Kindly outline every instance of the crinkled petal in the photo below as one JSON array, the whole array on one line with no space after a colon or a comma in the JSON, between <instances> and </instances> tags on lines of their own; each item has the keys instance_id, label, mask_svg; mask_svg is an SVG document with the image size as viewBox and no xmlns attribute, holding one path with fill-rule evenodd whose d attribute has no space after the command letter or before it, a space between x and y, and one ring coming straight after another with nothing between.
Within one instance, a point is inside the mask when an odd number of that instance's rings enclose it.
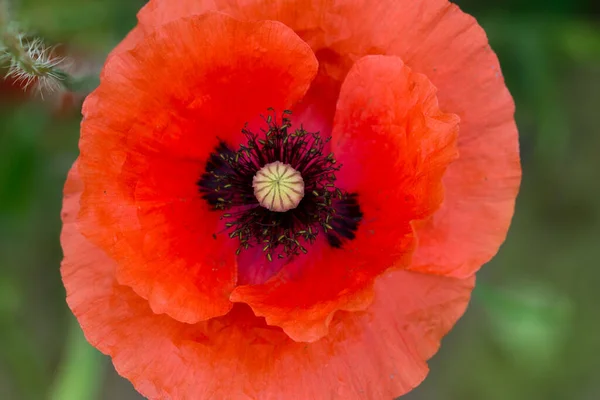
<instances>
[{"instance_id":1,"label":"crinkled petal","mask_svg":"<svg viewBox=\"0 0 600 400\"><path fill-rule=\"evenodd\" d=\"M165 313L181 321L192 323L226 313L232 307L228 296L236 283L235 251L229 238L213 234L219 230L219 217L200 196L197 184L209 155L221 140L238 143L244 123L265 114L270 106L282 110L291 107L303 97L317 71L317 62L310 48L291 30L278 22L241 22L221 14L211 13L202 16L182 19L165 25L145 36L130 50L113 53L103 71L101 86L85 101L78 167L85 186L79 220L81 232L117 262L117 276L121 284L131 286L135 292L148 300L154 312Z\"/></svg>"},{"instance_id":2,"label":"crinkled petal","mask_svg":"<svg viewBox=\"0 0 600 400\"><path fill-rule=\"evenodd\" d=\"M73 168L65 188L65 197L62 216L64 224L61 240L66 255L60 270L67 292L67 301L90 343L112 358L118 372L132 382L138 391L150 399L193 399L316 400L336 398L352 400L394 398L408 392L423 380L428 370L425 361L437 351L441 339L465 310L474 282L472 277L464 280L404 271L388 272L376 281L374 302L367 311L356 313L338 313L332 322L329 335L316 343L296 343L278 328L269 326L243 305L236 305L228 315L191 325L179 322L167 316L154 314L145 300L135 294L129 287L120 285L115 277L116 263L78 232L76 218L83 185Z\"/></svg>"},{"instance_id":3,"label":"crinkled petal","mask_svg":"<svg viewBox=\"0 0 600 400\"><path fill-rule=\"evenodd\" d=\"M412 73L397 56L368 56L358 61L348 74L341 90L332 135L332 150L344 167L336 174L339 187L357 195L363 216L354 239L345 242L341 248L313 245L306 256L301 256L283 267L276 276L263 284L238 286L232 293L232 300L249 304L257 315L264 316L269 324L281 326L293 339L300 341L315 341L327 334L327 327L336 310L360 310L369 305L371 298L370 287L375 277L390 267L400 268L409 265L414 245L412 221L429 217L441 204L443 197L442 177L447 167L457 156L455 145L458 127L458 116L443 113L439 110L434 88L424 75Z\"/></svg>"},{"instance_id":4,"label":"crinkled petal","mask_svg":"<svg viewBox=\"0 0 600 400\"><path fill-rule=\"evenodd\" d=\"M319 60L319 75L305 101L323 102L323 98L310 93L325 93L327 98L336 98L330 92L338 90L347 72L358 58L370 54L399 55L413 71L425 74L438 89L438 97L442 111L458 114L461 120L458 144L460 159L451 165L444 179L446 194L440 210L432 217L417 226L419 246L415 253L412 268L419 271L460 277L469 276L495 255L507 232L514 210L514 205L521 179L518 134L514 119L514 103L505 85L497 58L489 46L485 33L474 19L446 0L413 1L409 0L349 0L345 2L293 0L273 0L266 6L264 0L182 0L175 3L168 0L152 0L139 12L140 29L150 31L166 22L185 16L216 10L247 20L279 20L296 31L311 47ZM331 125L334 109L330 101L328 106L318 106L317 123L325 133ZM301 111L312 108L304 104Z\"/></svg>"}]
</instances>

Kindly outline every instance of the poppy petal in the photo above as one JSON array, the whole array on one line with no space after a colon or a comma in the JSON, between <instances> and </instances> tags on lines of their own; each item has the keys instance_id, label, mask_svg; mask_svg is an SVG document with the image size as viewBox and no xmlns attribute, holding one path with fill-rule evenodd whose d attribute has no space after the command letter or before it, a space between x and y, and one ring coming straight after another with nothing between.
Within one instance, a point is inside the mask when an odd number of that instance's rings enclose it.
<instances>
[{"instance_id":1,"label":"poppy petal","mask_svg":"<svg viewBox=\"0 0 600 400\"><path fill-rule=\"evenodd\" d=\"M340 187L357 194L363 217L354 239L346 242L341 250L324 245L311 247L307 256L302 256L283 266L279 273L264 284L237 286L231 295L232 301L248 303L257 315L264 316L268 324L280 326L292 339L300 341L315 341L327 334L327 328L336 310L363 310L371 301L370 287L374 278L390 267L405 267L409 264L414 245L412 221L428 217L438 208L443 198L442 176L447 167L457 156L455 145L458 127L458 117L440 112L435 94L435 89L425 76L412 73L398 57L382 56L368 56L358 61L348 74L341 90L332 135L332 150L343 165L337 174Z\"/></svg>"},{"instance_id":2,"label":"poppy petal","mask_svg":"<svg viewBox=\"0 0 600 400\"><path fill-rule=\"evenodd\" d=\"M175 3L165 0L152 0L139 12L140 29L151 31L165 22L186 16L216 10L247 20L273 19L281 21L296 31L312 48L319 60L319 75L315 82L322 82L326 93L336 90L357 58L370 54L399 55L413 71L425 74L438 89L438 97L441 109L459 115L461 122L458 143L460 158L450 166L444 178L446 190L443 204L434 216L415 227L420 241L411 266L414 270L460 277L469 276L494 256L508 231L521 178L518 133L514 120L514 102L505 85L497 58L489 46L485 32L472 17L447 0L428 0L416 2L411 0L348 0L341 4L329 1L273 0L266 8L262 0L235 2L224 0L182 0ZM326 133L327 122L333 118L332 108L320 107L319 118ZM315 101L321 101L322 97L315 96ZM314 87L311 92L323 91Z\"/></svg>"},{"instance_id":3,"label":"poppy petal","mask_svg":"<svg viewBox=\"0 0 600 400\"><path fill-rule=\"evenodd\" d=\"M67 302L79 321L87 339L102 352L111 356L118 372L131 381L139 392L151 399L178 398L212 398L273 400L285 398L293 400L342 398L351 400L395 398L411 390L425 378L428 370L425 361L437 351L440 341L466 309L474 282L473 277L464 280L404 271L386 272L375 284L375 301L367 311L356 313L338 313L332 322L329 335L316 343L296 343L278 328L266 325L243 305L236 305L228 315L190 325L153 313L146 301L115 279L116 263L78 232L76 217L83 183L79 180L77 169L73 167L67 182L62 216L64 224L61 240L66 254L60 271L67 291Z\"/></svg>"},{"instance_id":4,"label":"poppy petal","mask_svg":"<svg viewBox=\"0 0 600 400\"><path fill-rule=\"evenodd\" d=\"M514 206L521 179L518 133L514 118L514 102L505 85L497 57L488 45L485 33L472 17L461 12L456 6L451 6L427 37L414 48L406 61L414 70L425 73L438 88L438 96L441 108L457 114L461 119L458 141L459 159L449 167L444 177L445 197L442 206L431 218L417 226L419 246L415 253L411 268L419 271L458 277L470 276L495 255L506 236L514 211ZM400 52L400 46L395 46L391 51Z\"/></svg>"},{"instance_id":5,"label":"poppy petal","mask_svg":"<svg viewBox=\"0 0 600 400\"><path fill-rule=\"evenodd\" d=\"M118 263L117 274L120 283L132 287L137 294L147 299L155 313L166 313L177 320L192 323L226 313L231 307L229 295L236 282L235 255L231 240L223 235L213 236L219 229L219 213L212 212L200 195L197 184L209 155L221 140L238 143L244 123L258 117L270 107L281 110L292 107L306 92L319 66L310 48L291 30L278 22L241 22L222 14L212 13L166 24L143 38L133 49L114 53L103 70L101 84L84 105L78 168L84 183L79 223L82 233Z\"/></svg>"},{"instance_id":6,"label":"poppy petal","mask_svg":"<svg viewBox=\"0 0 600 400\"><path fill-rule=\"evenodd\" d=\"M176 2L157 0L151 0L138 14L140 25L133 30L150 32L160 26L176 19L192 15L198 15L214 10L228 14L244 20L278 20L293 28L316 51L319 61L323 63L318 74L305 97L293 110L294 121L301 121L307 131L318 131L326 138L331 132L337 96L342 79L347 71L337 55L325 48L324 35L332 28L328 24L338 17L339 10L328 9L329 0L294 1L286 0L270 1L267 7L263 0L236 2L217 0L181 0ZM331 79L333 74L341 81L336 82Z\"/></svg>"}]
</instances>

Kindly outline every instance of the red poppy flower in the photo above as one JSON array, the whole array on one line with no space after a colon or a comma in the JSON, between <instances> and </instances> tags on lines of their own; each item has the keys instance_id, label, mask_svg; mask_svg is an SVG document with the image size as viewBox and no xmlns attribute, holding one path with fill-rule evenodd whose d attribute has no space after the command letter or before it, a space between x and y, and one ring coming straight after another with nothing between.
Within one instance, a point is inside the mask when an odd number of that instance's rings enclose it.
<instances>
[{"instance_id":1,"label":"red poppy flower","mask_svg":"<svg viewBox=\"0 0 600 400\"><path fill-rule=\"evenodd\" d=\"M473 19L445 0L409 1L191 0L155 0L139 12L139 24L108 58L99 87L84 103L79 156L65 186L62 272L69 304L89 341L112 358L117 370L148 398L216 399L390 399L417 386L427 374L427 360L438 350L439 342L466 309L477 269L495 254L508 229L520 178L517 131L513 119L513 103L484 33Z\"/></svg>"}]
</instances>

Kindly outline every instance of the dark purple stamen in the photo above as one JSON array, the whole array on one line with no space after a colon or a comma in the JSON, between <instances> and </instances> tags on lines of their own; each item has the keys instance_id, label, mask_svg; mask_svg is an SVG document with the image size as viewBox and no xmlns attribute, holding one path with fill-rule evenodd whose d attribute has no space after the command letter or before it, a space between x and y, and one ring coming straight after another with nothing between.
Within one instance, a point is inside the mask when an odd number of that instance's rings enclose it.
<instances>
[{"instance_id":1,"label":"dark purple stamen","mask_svg":"<svg viewBox=\"0 0 600 400\"><path fill-rule=\"evenodd\" d=\"M216 210L223 211L222 217L231 237L239 240L238 253L251 247L260 246L269 260L275 255L280 258L308 252L307 245L314 243L318 234L323 231L331 247L341 248L345 240L353 239L362 217L356 194L348 194L335 186L335 174L340 168L332 153L324 154L324 149L330 138L323 140L319 133L308 132L301 127L295 130L291 129L290 111L285 111L280 125L271 115L265 118L267 129L262 129L260 135L245 128L241 131L248 141L236 151L222 141L208 159L205 172L198 182L202 196ZM263 166L276 161L287 164L300 173L304 181L304 196L296 208L283 212L275 212L260 206L254 194L252 183L253 177Z\"/></svg>"}]
</instances>

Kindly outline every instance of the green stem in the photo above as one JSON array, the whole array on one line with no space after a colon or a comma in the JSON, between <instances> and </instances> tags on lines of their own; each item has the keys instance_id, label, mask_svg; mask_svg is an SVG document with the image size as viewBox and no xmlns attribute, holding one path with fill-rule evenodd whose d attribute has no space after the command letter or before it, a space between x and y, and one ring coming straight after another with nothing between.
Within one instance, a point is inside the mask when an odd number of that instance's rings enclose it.
<instances>
[{"instance_id":1,"label":"green stem","mask_svg":"<svg viewBox=\"0 0 600 400\"><path fill-rule=\"evenodd\" d=\"M0 62L6 62L9 69L8 76L12 76L21 81L25 82L25 87L29 83L35 81L41 83L40 88L45 88L44 83L50 84L50 89L57 84L68 91L87 94L93 90L99 83L98 76L93 75L78 77L74 77L62 67L64 59L52 56L52 50L44 45L43 41L38 38L26 38L25 34L18 29L17 25L11 22L9 11L9 3L5 0L0 0Z\"/></svg>"},{"instance_id":2,"label":"green stem","mask_svg":"<svg viewBox=\"0 0 600 400\"><path fill-rule=\"evenodd\" d=\"M104 365L102 355L87 342L78 324L73 320L70 325L64 355L61 364L49 398L51 400L92 400L99 398L99 391L103 377Z\"/></svg>"}]
</instances>

